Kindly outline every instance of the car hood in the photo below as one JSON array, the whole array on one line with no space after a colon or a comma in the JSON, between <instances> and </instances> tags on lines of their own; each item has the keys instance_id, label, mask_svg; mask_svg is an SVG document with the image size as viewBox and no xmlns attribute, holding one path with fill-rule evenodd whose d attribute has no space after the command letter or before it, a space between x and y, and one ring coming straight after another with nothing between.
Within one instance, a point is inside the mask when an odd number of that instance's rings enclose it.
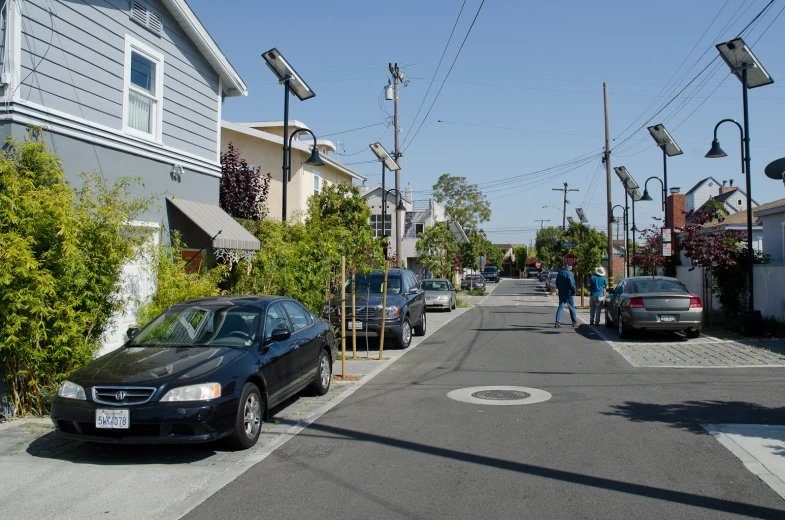
<instances>
[{"instance_id":1,"label":"car hood","mask_svg":"<svg viewBox=\"0 0 785 520\"><path fill-rule=\"evenodd\" d=\"M436 298L442 296L449 296L451 295L451 291L447 290L425 290L425 296L428 298Z\"/></svg>"},{"instance_id":2,"label":"car hood","mask_svg":"<svg viewBox=\"0 0 785 520\"><path fill-rule=\"evenodd\" d=\"M379 293L363 294L357 292L354 296L357 307L381 307L383 302L383 294ZM402 306L404 301L401 295L387 293L386 304L388 307L393 306ZM351 293L346 293L346 305L347 309L351 309L352 297ZM340 295L332 300L332 306L340 306Z\"/></svg>"},{"instance_id":3,"label":"car hood","mask_svg":"<svg viewBox=\"0 0 785 520\"><path fill-rule=\"evenodd\" d=\"M247 354L247 349L220 347L163 347L129 346L120 348L91 362L71 375L68 379L83 386L153 383L159 385L167 381L184 381L198 378L226 365Z\"/></svg>"}]
</instances>

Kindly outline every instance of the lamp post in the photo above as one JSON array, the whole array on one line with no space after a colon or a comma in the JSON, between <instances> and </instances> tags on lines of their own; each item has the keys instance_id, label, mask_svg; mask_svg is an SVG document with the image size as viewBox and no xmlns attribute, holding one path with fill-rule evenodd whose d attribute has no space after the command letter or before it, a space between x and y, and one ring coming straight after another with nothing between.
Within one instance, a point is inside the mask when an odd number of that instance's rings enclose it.
<instances>
[{"instance_id":1,"label":"lamp post","mask_svg":"<svg viewBox=\"0 0 785 520\"><path fill-rule=\"evenodd\" d=\"M641 200L642 196L639 191L639 185L633 178L625 166L614 167L614 170L621 181L625 189L625 208L629 209L629 199L632 198L633 234L633 247L635 244L635 233L638 229L635 225L635 202ZM629 241L629 237L627 233L624 240ZM627 266L627 271L629 271L629 266Z\"/></svg>"},{"instance_id":2,"label":"lamp post","mask_svg":"<svg viewBox=\"0 0 785 520\"><path fill-rule=\"evenodd\" d=\"M398 202L395 210L397 215L401 215L406 212L406 208L403 203L403 199L402 195L398 189L391 188L383 191L382 206L386 212L387 198L388 194L395 192L397 195ZM400 259L401 251L396 248L396 254L398 259ZM396 226L396 237L400 236L401 230L397 228L397 224ZM403 220L396 218L396 225L399 221ZM383 220L383 226L385 224Z\"/></svg>"},{"instance_id":3,"label":"lamp post","mask_svg":"<svg viewBox=\"0 0 785 520\"><path fill-rule=\"evenodd\" d=\"M302 101L312 98L316 95L283 57L277 49L274 48L262 54L266 63L284 87L285 96L284 103L283 161L282 174L283 191L282 208L282 222L287 219L287 190L290 177L291 139L289 139L289 98L291 91ZM314 151L317 148L314 143Z\"/></svg>"},{"instance_id":4,"label":"lamp post","mask_svg":"<svg viewBox=\"0 0 785 520\"><path fill-rule=\"evenodd\" d=\"M683 152L673 139L669 133L661 123L647 128L652 137L663 152L663 193L667 192L667 158L683 154ZM667 212L666 202L666 198L663 196L663 212Z\"/></svg>"},{"instance_id":5,"label":"lamp post","mask_svg":"<svg viewBox=\"0 0 785 520\"><path fill-rule=\"evenodd\" d=\"M324 166L326 163L321 159L317 145L317 139L314 133L310 129L301 128L303 129L298 129L291 133L288 140L288 142L287 183L291 178L292 152L292 143L295 136L300 133L307 133L311 135L313 140L313 145L310 156L304 163L305 164L317 166Z\"/></svg>"},{"instance_id":6,"label":"lamp post","mask_svg":"<svg viewBox=\"0 0 785 520\"><path fill-rule=\"evenodd\" d=\"M625 267L624 272L624 276L627 277L628 275L628 257L627 242L628 234L627 230L628 222L628 206L616 205L611 208L611 217L609 223L615 222L614 214L615 208L621 208L623 213L623 224L625 231L624 256L624 263ZM609 264L612 260L612 250L609 259Z\"/></svg>"},{"instance_id":7,"label":"lamp post","mask_svg":"<svg viewBox=\"0 0 785 520\"><path fill-rule=\"evenodd\" d=\"M728 155L720 148L717 136L717 130L720 125L726 122L733 122L740 129L742 141L742 173L746 173L747 223L747 261L748 311L740 313L743 331L747 335L753 335L759 332L762 322L761 312L754 309L753 246L752 227L751 172L748 96L748 89L771 84L773 80L760 63L746 44L740 37L717 45L717 49L725 62L742 83L742 92L744 125L743 129L735 120L724 119L715 126L714 137L711 149L705 157L710 158L724 157Z\"/></svg>"},{"instance_id":8,"label":"lamp post","mask_svg":"<svg viewBox=\"0 0 785 520\"><path fill-rule=\"evenodd\" d=\"M386 216L386 204L385 177L386 170L397 171L401 168L394 160L386 150L381 143L377 142L369 145L372 151L382 164L382 182L381 186L382 192L382 236L385 236ZM387 250L385 248L385 256Z\"/></svg>"},{"instance_id":9,"label":"lamp post","mask_svg":"<svg viewBox=\"0 0 785 520\"><path fill-rule=\"evenodd\" d=\"M663 209L665 209L666 194L666 190L665 185L662 180L655 176L653 176L648 178L645 182L644 187L644 191L641 200L646 201L651 201L653 200L648 191L647 186L649 181L654 180L658 181L661 185L662 189L661 194Z\"/></svg>"}]
</instances>

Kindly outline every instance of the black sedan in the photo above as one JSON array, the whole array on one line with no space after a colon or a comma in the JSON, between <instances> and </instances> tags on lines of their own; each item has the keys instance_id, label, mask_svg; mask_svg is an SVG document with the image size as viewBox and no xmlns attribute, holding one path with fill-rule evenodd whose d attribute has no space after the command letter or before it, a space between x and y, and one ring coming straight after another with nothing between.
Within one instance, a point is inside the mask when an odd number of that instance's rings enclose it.
<instances>
[{"instance_id":1,"label":"black sedan","mask_svg":"<svg viewBox=\"0 0 785 520\"><path fill-rule=\"evenodd\" d=\"M310 385L321 396L329 390L336 343L332 327L293 299L269 296L226 296L191 300L175 305L157 317L141 330L128 329L130 340L121 348L89 363L72 374L61 386L52 407L52 419L61 437L85 441L128 444L205 442L227 437L236 448L250 448L257 442L267 411Z\"/></svg>"}]
</instances>

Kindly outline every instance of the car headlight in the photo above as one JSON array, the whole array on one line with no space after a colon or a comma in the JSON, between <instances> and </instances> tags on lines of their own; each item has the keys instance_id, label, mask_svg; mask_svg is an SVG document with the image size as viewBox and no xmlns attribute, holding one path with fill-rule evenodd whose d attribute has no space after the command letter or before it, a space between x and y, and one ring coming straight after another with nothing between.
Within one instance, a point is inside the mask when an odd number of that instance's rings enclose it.
<instances>
[{"instance_id":1,"label":"car headlight","mask_svg":"<svg viewBox=\"0 0 785 520\"><path fill-rule=\"evenodd\" d=\"M83 387L74 383L70 381L66 380L61 385L58 391L58 396L65 398L81 400L86 400L86 395Z\"/></svg>"},{"instance_id":2,"label":"car headlight","mask_svg":"<svg viewBox=\"0 0 785 520\"><path fill-rule=\"evenodd\" d=\"M449 296L445 295L442 295L437 298L439 300L445 300L449 299Z\"/></svg>"},{"instance_id":3,"label":"car headlight","mask_svg":"<svg viewBox=\"0 0 785 520\"><path fill-rule=\"evenodd\" d=\"M386 317L388 318L395 317L400 315L401 309L397 307L393 306L391 306L386 308Z\"/></svg>"},{"instance_id":4,"label":"car headlight","mask_svg":"<svg viewBox=\"0 0 785 520\"><path fill-rule=\"evenodd\" d=\"M213 399L221 397L221 385L218 383L205 383L203 384L191 385L174 388L168 391L161 400L161 402L201 401Z\"/></svg>"}]
</instances>

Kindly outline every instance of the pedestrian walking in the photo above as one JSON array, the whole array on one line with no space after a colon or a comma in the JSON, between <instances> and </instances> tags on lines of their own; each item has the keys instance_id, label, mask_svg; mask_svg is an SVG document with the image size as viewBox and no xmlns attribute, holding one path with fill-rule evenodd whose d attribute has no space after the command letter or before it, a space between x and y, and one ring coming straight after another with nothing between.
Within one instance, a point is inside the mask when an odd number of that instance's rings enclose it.
<instances>
[{"instance_id":1,"label":"pedestrian walking","mask_svg":"<svg viewBox=\"0 0 785 520\"><path fill-rule=\"evenodd\" d=\"M576 310L575 309L573 296L576 294L576 284L574 276L572 272L572 264L567 264L562 269L557 276L556 281L556 285L558 292L559 304L556 315L555 324L555 328L562 328L560 323L565 304L568 306L573 328L578 326Z\"/></svg>"},{"instance_id":2,"label":"pedestrian walking","mask_svg":"<svg viewBox=\"0 0 785 520\"><path fill-rule=\"evenodd\" d=\"M608 283L605 277L605 270L603 267L599 267L595 270L595 274L591 276L589 281L590 295L590 325L600 325L600 317L606 288L608 287Z\"/></svg>"}]
</instances>

